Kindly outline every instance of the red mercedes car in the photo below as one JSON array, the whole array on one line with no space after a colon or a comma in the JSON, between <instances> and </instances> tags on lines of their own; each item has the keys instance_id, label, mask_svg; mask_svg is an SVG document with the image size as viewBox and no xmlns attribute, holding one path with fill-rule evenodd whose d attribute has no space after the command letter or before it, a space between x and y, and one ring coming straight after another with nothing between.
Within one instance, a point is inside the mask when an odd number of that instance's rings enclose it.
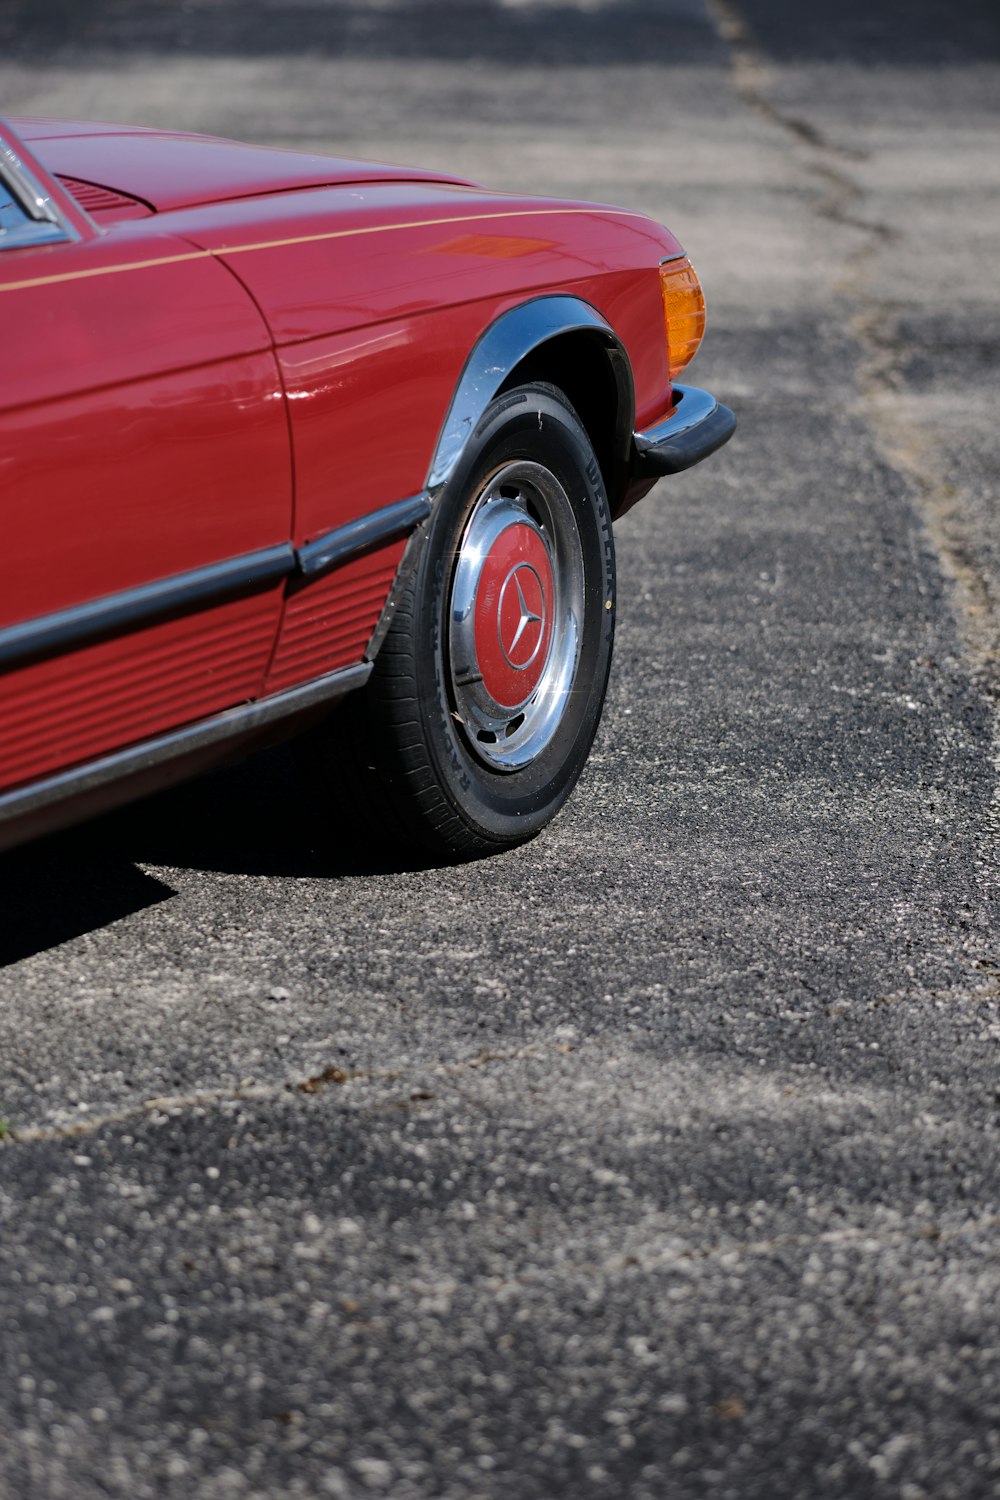
<instances>
[{"instance_id":1,"label":"red mercedes car","mask_svg":"<svg viewBox=\"0 0 1000 1500\"><path fill-rule=\"evenodd\" d=\"M113 125L25 119L0 124L0 462L3 514L0 604L0 848L69 822L296 730L310 770L352 816L436 850L468 855L504 848L538 832L566 799L588 755L605 695L616 615L612 523L658 480L706 457L733 433L734 415L704 391L674 383L702 339L705 309L697 276L671 233L634 211L496 192L442 174Z\"/></svg>"}]
</instances>

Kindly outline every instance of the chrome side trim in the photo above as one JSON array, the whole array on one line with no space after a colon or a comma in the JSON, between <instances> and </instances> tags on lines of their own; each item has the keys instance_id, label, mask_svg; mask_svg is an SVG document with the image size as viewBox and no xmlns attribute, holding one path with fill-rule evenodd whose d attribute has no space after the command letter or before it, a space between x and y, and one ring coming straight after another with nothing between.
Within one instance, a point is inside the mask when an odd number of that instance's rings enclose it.
<instances>
[{"instance_id":1,"label":"chrome side trim","mask_svg":"<svg viewBox=\"0 0 1000 1500\"><path fill-rule=\"evenodd\" d=\"M634 435L635 460L632 468L640 477L681 472L709 455L728 441L736 427L736 415L709 393L701 389L674 384L673 389L674 409L666 419Z\"/></svg>"},{"instance_id":2,"label":"chrome side trim","mask_svg":"<svg viewBox=\"0 0 1000 1500\"><path fill-rule=\"evenodd\" d=\"M387 544L411 533L431 513L430 497L425 491L417 495L394 503L352 522L306 544L298 550L298 567L305 580L311 581L318 576L366 552Z\"/></svg>"},{"instance_id":3,"label":"chrome side trim","mask_svg":"<svg viewBox=\"0 0 1000 1500\"><path fill-rule=\"evenodd\" d=\"M142 775L164 764L261 729L324 703L333 702L365 684L370 674L371 664L364 662L274 696L223 711L217 715L42 780L24 788L0 794L0 826L17 817L27 816L66 799L94 793L111 783Z\"/></svg>"},{"instance_id":4,"label":"chrome side trim","mask_svg":"<svg viewBox=\"0 0 1000 1500\"><path fill-rule=\"evenodd\" d=\"M718 401L713 395L703 389L674 384L673 389L673 409L670 415L652 427L636 434L636 446L638 451L643 452L669 438L676 438L702 423L718 407Z\"/></svg>"},{"instance_id":5,"label":"chrome side trim","mask_svg":"<svg viewBox=\"0 0 1000 1500\"><path fill-rule=\"evenodd\" d=\"M255 592L291 573L295 567L295 552L290 544L282 544L117 593L0 630L0 671L63 650L78 648L106 636L135 629L174 614Z\"/></svg>"},{"instance_id":6,"label":"chrome side trim","mask_svg":"<svg viewBox=\"0 0 1000 1500\"><path fill-rule=\"evenodd\" d=\"M427 476L426 489L433 496L448 479L485 410L515 367L530 353L558 335L582 331L596 336L623 359L630 388L631 374L625 351L613 329L596 309L578 298L562 295L537 297L502 314L481 336L470 355L451 402ZM624 376L615 368L620 385Z\"/></svg>"}]
</instances>

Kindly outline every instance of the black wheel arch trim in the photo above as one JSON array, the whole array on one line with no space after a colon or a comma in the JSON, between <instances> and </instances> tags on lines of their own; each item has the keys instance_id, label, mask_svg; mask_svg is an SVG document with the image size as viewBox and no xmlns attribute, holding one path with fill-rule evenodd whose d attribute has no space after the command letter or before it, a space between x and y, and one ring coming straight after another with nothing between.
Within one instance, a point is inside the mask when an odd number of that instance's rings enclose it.
<instances>
[{"instance_id":1,"label":"black wheel arch trim","mask_svg":"<svg viewBox=\"0 0 1000 1500\"><path fill-rule=\"evenodd\" d=\"M520 363L550 343L569 334L583 334L597 341L606 351L618 395L615 445L618 457L627 462L632 447L635 401L631 364L622 341L600 312L582 299L562 293L536 297L508 309L484 330L470 352L448 408L424 486L432 499L448 480L485 411Z\"/></svg>"}]
</instances>

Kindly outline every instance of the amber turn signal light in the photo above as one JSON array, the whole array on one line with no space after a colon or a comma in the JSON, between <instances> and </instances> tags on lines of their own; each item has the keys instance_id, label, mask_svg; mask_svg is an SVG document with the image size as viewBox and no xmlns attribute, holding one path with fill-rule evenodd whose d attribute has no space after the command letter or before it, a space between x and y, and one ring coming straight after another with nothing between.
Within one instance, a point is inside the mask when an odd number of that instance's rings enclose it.
<instances>
[{"instance_id":1,"label":"amber turn signal light","mask_svg":"<svg viewBox=\"0 0 1000 1500\"><path fill-rule=\"evenodd\" d=\"M663 262L659 267L668 349L669 372L672 381L686 367L697 351L704 334L706 319L704 298L698 278L688 258L683 256Z\"/></svg>"}]
</instances>

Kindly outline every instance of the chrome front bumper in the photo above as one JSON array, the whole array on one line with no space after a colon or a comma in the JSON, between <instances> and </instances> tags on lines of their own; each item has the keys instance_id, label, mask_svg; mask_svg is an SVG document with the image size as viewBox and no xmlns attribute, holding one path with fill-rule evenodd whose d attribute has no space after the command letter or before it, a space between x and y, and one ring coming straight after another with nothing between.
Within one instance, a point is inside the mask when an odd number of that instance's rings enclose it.
<instances>
[{"instance_id":1,"label":"chrome front bumper","mask_svg":"<svg viewBox=\"0 0 1000 1500\"><path fill-rule=\"evenodd\" d=\"M710 455L728 441L736 427L736 415L709 393L698 388L673 385L674 408L669 416L654 426L634 434L632 469L633 479L650 479L683 471Z\"/></svg>"}]
</instances>

